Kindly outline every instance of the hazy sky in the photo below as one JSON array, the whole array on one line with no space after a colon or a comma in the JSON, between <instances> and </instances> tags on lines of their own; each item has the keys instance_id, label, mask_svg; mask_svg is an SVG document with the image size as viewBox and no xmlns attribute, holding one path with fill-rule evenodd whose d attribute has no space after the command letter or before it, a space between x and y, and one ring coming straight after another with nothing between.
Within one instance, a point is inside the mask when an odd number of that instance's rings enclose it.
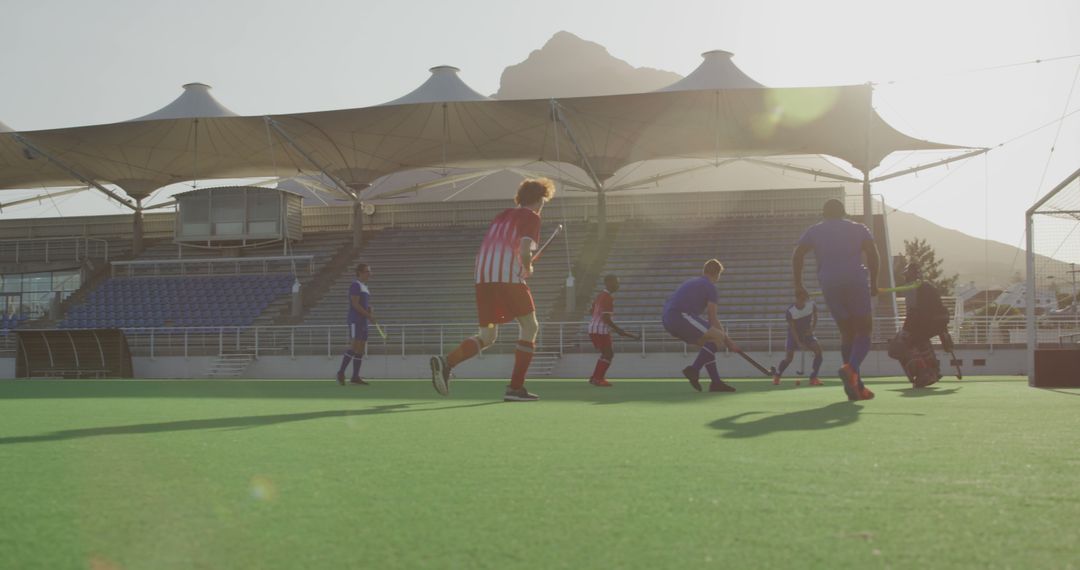
<instances>
[{"instance_id":1,"label":"hazy sky","mask_svg":"<svg viewBox=\"0 0 1080 570\"><path fill-rule=\"evenodd\" d=\"M735 53L735 62L752 77L771 87L879 82L874 104L896 128L921 138L973 146L994 146L1062 116L1080 71L1080 57L980 72L970 70L1080 54L1080 3L1076 0L1008 2L821 0L815 2L670 0L641 7L629 2L566 0L527 3L508 0L408 1L307 0L300 2L257 0L38 0L0 0L5 43L0 52L0 120L20 131L118 121L150 113L178 96L182 83L197 81L212 84L216 98L240 114L278 113L364 106L397 98L426 80L429 66L448 64L462 68L462 78L481 93L495 93L503 68L520 62L561 29L606 46L611 54L630 63L687 74L699 64L702 50L724 49ZM889 203L961 231L1019 245L1024 211L1038 196L1080 165L1080 113L1054 125L965 164L875 186ZM86 194L57 200L66 214L117 210ZM57 215L56 206L49 203L6 210L4 216ZM897 155L891 164L912 165L932 159ZM1079 87L1067 109L1080 110Z\"/></svg>"}]
</instances>

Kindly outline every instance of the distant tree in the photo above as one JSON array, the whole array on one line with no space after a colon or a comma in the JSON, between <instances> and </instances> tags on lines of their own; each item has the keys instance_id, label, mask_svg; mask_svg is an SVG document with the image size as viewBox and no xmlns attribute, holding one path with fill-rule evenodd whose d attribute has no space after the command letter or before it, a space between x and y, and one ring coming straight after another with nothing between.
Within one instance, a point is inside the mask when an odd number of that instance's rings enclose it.
<instances>
[{"instance_id":1,"label":"distant tree","mask_svg":"<svg viewBox=\"0 0 1080 570\"><path fill-rule=\"evenodd\" d=\"M942 296L949 296L953 294L959 275L955 274L950 277L944 277L942 268L943 260L937 259L935 251L926 240L916 238L912 241L904 240L904 252L894 258L895 265L894 270L898 285L904 285L903 269L909 262L916 261L921 268L923 279L935 286Z\"/></svg>"}]
</instances>

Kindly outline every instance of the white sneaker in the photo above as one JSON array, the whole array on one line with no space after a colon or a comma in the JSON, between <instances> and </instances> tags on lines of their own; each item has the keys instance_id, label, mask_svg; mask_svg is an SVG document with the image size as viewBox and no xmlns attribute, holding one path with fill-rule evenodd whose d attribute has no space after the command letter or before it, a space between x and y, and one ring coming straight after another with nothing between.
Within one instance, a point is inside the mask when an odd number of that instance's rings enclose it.
<instances>
[{"instance_id":1,"label":"white sneaker","mask_svg":"<svg viewBox=\"0 0 1080 570\"><path fill-rule=\"evenodd\" d=\"M440 395L447 396L449 392L449 372L447 364L444 357L440 356L432 356L430 361L432 384L434 388Z\"/></svg>"}]
</instances>

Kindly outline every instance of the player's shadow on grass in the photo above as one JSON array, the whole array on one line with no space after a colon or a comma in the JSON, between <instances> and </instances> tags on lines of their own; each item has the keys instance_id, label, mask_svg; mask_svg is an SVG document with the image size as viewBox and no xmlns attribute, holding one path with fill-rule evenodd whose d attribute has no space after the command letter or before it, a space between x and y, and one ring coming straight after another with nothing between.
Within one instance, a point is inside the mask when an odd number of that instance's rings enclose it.
<instances>
[{"instance_id":1,"label":"player's shadow on grass","mask_svg":"<svg viewBox=\"0 0 1080 570\"><path fill-rule=\"evenodd\" d=\"M767 416L756 419L746 419L769 412L745 412L713 421L708 426L724 432L722 438L748 438L786 431L806 431L838 428L853 424L858 420L861 406L853 402L838 402L819 408Z\"/></svg>"},{"instance_id":2,"label":"player's shadow on grass","mask_svg":"<svg viewBox=\"0 0 1080 570\"><path fill-rule=\"evenodd\" d=\"M429 401L438 397L428 381L375 380L371 386L339 386L333 381L157 381L117 380L113 381L20 381L0 384L0 398L14 400L142 398L153 399L183 398L232 399L269 399L310 400L314 399L359 402L368 399L414 401ZM670 403L675 404L699 402L703 399L725 400L747 393L775 391L770 381L764 379L749 381L738 379L733 382L739 392L714 394L694 392L685 379L619 382L612 389L591 386L583 379L575 382L531 380L528 385L529 389L539 394L542 401L577 401L603 405L637 402ZM446 402L469 400L501 403L505 387L505 380L467 381L453 382L450 399ZM707 391L708 380L701 383Z\"/></svg>"},{"instance_id":3,"label":"player's shadow on grass","mask_svg":"<svg viewBox=\"0 0 1080 570\"><path fill-rule=\"evenodd\" d=\"M32 436L0 437L0 445L60 441L92 437L122 435L134 435L196 430L231 429L244 429L295 422L339 417L346 418L375 415L423 412L477 407L495 404L493 401L460 405L410 409L416 404L400 404L382 405L364 409L331 410L285 414L215 418L164 422L66 430Z\"/></svg>"},{"instance_id":4,"label":"player's shadow on grass","mask_svg":"<svg viewBox=\"0 0 1080 570\"><path fill-rule=\"evenodd\" d=\"M895 390L890 391L900 393L901 397L911 398L915 398L935 396L946 396L956 394L960 389L960 387L949 388L933 387L928 387L924 388L911 388Z\"/></svg>"}]
</instances>

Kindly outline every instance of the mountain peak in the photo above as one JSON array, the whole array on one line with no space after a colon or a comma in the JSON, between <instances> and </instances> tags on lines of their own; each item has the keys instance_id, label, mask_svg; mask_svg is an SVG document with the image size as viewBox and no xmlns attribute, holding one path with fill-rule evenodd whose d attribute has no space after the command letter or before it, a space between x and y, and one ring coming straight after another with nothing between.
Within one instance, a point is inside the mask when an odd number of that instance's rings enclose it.
<instances>
[{"instance_id":1,"label":"mountain peak","mask_svg":"<svg viewBox=\"0 0 1080 570\"><path fill-rule=\"evenodd\" d=\"M589 96L655 91L683 78L676 73L648 68L639 68L611 55L604 46L581 38L570 32L559 31L550 38L541 49L532 51L526 60L518 64L507 67L502 74L499 91L495 94L495 98L504 99Z\"/></svg>"}]
</instances>

